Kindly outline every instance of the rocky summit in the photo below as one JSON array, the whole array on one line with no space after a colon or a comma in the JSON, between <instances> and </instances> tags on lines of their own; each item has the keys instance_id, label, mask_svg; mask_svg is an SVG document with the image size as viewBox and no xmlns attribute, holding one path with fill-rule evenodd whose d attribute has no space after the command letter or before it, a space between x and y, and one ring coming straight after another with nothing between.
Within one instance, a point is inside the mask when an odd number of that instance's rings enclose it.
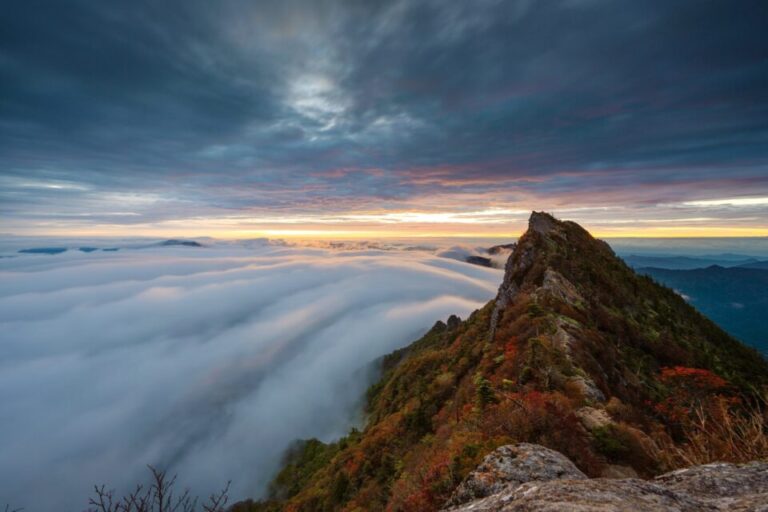
<instances>
[{"instance_id":1,"label":"rocky summit","mask_svg":"<svg viewBox=\"0 0 768 512\"><path fill-rule=\"evenodd\" d=\"M605 242L596 239L576 223L559 220L544 212L533 212L526 233L513 246L497 296L466 319L439 321L421 338L381 360L381 379L367 391L366 426L333 443L302 441L290 453L270 489L271 500L237 504L235 511L276 510L311 511L436 511L448 506L460 510L715 510L728 504L742 506L745 498L725 482L766 469L763 465L741 466L737 464L768 457L768 421L762 406L768 381L768 362L758 353L729 336L674 292L635 272L620 259ZM700 468L681 473L668 472L693 465ZM763 493L763 484L755 483L755 493ZM718 461L728 465L702 465Z\"/></svg>"}]
</instances>

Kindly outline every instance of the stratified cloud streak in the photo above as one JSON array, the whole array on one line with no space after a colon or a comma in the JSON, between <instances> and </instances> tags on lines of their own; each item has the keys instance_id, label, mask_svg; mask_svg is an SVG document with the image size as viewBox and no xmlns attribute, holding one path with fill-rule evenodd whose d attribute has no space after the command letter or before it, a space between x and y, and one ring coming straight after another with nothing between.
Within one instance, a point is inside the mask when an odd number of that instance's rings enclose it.
<instances>
[{"instance_id":1,"label":"stratified cloud streak","mask_svg":"<svg viewBox=\"0 0 768 512\"><path fill-rule=\"evenodd\" d=\"M146 463L168 468L200 494L232 478L234 499L260 495L277 466L284 449L296 438L318 437L327 441L343 434L356 420L363 392L372 379L374 359L414 340L436 321L454 313L466 315L494 295L501 272L434 256L426 252L302 249L256 243L253 247L157 248L85 253L70 251L57 255L20 255L0 260L0 404L0 498L30 511L83 509L92 484L105 482L121 490L142 478Z\"/></svg>"}]
</instances>

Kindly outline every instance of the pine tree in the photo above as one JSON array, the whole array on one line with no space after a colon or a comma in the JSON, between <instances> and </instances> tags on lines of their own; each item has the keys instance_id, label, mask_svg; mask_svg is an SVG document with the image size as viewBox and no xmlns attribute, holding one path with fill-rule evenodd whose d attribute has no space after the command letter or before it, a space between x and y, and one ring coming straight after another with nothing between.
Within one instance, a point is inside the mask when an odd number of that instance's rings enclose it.
<instances>
[{"instance_id":1,"label":"pine tree","mask_svg":"<svg viewBox=\"0 0 768 512\"><path fill-rule=\"evenodd\" d=\"M479 409L482 410L488 405L497 402L498 400L492 387L491 382L482 375L479 372L475 377L474 381L476 389L476 401Z\"/></svg>"}]
</instances>

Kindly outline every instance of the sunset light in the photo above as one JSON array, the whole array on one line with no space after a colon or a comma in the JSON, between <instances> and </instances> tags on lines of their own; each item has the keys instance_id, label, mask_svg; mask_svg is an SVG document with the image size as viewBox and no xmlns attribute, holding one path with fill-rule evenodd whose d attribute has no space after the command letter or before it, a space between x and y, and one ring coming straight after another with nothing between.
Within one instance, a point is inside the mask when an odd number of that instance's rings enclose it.
<instances>
[{"instance_id":1,"label":"sunset light","mask_svg":"<svg viewBox=\"0 0 768 512\"><path fill-rule=\"evenodd\" d=\"M768 486L768 0L5 0L0 18L0 512L505 512L509 511L692 512L702 510L767 512Z\"/></svg>"}]
</instances>

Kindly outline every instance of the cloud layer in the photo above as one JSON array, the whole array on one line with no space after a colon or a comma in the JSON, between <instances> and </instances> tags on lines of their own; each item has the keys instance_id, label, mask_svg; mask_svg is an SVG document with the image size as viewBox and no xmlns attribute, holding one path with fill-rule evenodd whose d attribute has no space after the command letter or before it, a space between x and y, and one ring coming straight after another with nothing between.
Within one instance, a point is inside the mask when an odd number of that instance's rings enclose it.
<instances>
[{"instance_id":1,"label":"cloud layer","mask_svg":"<svg viewBox=\"0 0 768 512\"><path fill-rule=\"evenodd\" d=\"M339 251L282 247L256 243L254 247L158 248L110 253L66 253L58 255L24 255L0 260L0 431L0 499L30 511L83 509L92 484L104 482L120 488L141 479L147 462L169 468L202 494L232 478L234 498L258 495L277 466L283 449L294 439L312 437L328 440L343 434L355 421L361 395L372 377L370 362L418 337L437 320L455 312L464 316L494 295L501 272L413 251Z\"/></svg>"},{"instance_id":2,"label":"cloud layer","mask_svg":"<svg viewBox=\"0 0 768 512\"><path fill-rule=\"evenodd\" d=\"M9 2L0 28L0 214L5 232L152 230L279 230L302 226L367 230L393 224L419 225L427 232L443 225L455 230L472 223L519 230L529 209L552 209L603 229L667 230L671 222L688 229L721 227L764 230L768 203L768 70L766 66L766 3L760 0L732 1L524 0L461 2L398 0L386 2L247 0L150 2L84 1L25 0ZM402 217L415 210L432 216Z\"/></svg>"}]
</instances>

